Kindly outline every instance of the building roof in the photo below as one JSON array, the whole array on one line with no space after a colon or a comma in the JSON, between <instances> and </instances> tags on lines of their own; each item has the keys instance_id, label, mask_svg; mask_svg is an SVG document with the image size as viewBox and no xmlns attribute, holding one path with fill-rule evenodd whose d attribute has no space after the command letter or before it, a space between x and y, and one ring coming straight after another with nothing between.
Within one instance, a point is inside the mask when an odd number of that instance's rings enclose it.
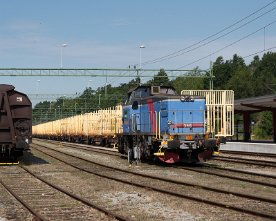
<instances>
[{"instance_id":1,"label":"building roof","mask_svg":"<svg viewBox=\"0 0 276 221\"><path fill-rule=\"evenodd\" d=\"M251 112L266 111L271 111L272 109L276 109L276 94L272 94L274 95L268 95L257 97L248 98L244 99L239 99L234 101L234 106L235 112L242 112L247 111Z\"/></svg>"}]
</instances>

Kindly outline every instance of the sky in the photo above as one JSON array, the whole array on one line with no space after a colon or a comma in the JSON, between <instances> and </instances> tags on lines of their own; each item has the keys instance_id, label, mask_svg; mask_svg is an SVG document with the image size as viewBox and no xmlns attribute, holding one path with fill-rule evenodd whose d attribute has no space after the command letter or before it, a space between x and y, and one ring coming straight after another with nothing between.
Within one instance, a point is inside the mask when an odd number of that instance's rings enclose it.
<instances>
[{"instance_id":1,"label":"sky","mask_svg":"<svg viewBox=\"0 0 276 221\"><path fill-rule=\"evenodd\" d=\"M142 69L192 69L197 67L203 70L208 69L211 61L215 61L218 56L222 56L226 60L232 58L233 54L245 57L245 61L249 63L253 57L248 55L276 46L276 1L268 0L141 0L103 0L99 1L93 0L46 0L0 0L1 4L0 23L0 68L61 68L61 57L63 68L126 68L135 66L139 67L141 58ZM13 84L16 89L27 94L71 94L80 93L89 86L95 89L108 83L116 86L121 83L128 82L131 78L99 77L1 77L0 84ZM201 43L185 50L181 50L199 42ZM166 56L171 54L176 55L169 59ZM63 43L68 45L65 47L61 47ZM142 44L145 48L139 49ZM32 101L37 104L37 99ZM165 59L158 59L165 56ZM151 62L157 59L158 62Z\"/></svg>"}]
</instances>

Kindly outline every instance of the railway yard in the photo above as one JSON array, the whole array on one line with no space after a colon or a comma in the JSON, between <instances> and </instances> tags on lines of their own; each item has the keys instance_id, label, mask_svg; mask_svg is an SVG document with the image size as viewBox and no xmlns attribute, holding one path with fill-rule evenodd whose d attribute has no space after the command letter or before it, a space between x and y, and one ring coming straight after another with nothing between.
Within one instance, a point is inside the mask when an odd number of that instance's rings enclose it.
<instances>
[{"instance_id":1,"label":"railway yard","mask_svg":"<svg viewBox=\"0 0 276 221\"><path fill-rule=\"evenodd\" d=\"M205 163L196 165L179 164L175 165L169 165L147 162L129 165L124 157L113 148L103 148L78 144L34 139L30 151L25 154L18 165L9 165L1 166L0 178L1 182L0 189L1 194L0 203L0 220L152 220L276 220L276 170L275 155L248 155L232 152L222 151L220 155Z\"/></svg>"},{"instance_id":2,"label":"railway yard","mask_svg":"<svg viewBox=\"0 0 276 221\"><path fill-rule=\"evenodd\" d=\"M47 1L28 3L16 0L2 3L2 18L0 82L0 221L222 221L263 221L276 220L276 27L276 0L256 1L132 1L69 1L52 4Z\"/></svg>"}]
</instances>

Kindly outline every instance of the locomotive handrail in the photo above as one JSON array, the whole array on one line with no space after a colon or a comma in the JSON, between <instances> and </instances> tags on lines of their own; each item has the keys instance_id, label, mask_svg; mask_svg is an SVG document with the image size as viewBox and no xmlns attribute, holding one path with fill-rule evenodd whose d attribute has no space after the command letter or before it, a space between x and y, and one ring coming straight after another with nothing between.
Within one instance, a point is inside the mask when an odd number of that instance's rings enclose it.
<instances>
[{"instance_id":1,"label":"locomotive handrail","mask_svg":"<svg viewBox=\"0 0 276 221\"><path fill-rule=\"evenodd\" d=\"M156 140L158 137L158 131L157 133L158 129L157 131L158 126L157 115L157 111L154 111L155 117L156 118L155 122L156 126L155 124L156 127L156 131L155 129L156 136L155 134Z\"/></svg>"},{"instance_id":2,"label":"locomotive handrail","mask_svg":"<svg viewBox=\"0 0 276 221\"><path fill-rule=\"evenodd\" d=\"M161 117L161 113L159 110L158 115L158 129L159 137L158 137L160 140L161 136L161 128L160 130L161 126L161 122L160 117Z\"/></svg>"}]
</instances>

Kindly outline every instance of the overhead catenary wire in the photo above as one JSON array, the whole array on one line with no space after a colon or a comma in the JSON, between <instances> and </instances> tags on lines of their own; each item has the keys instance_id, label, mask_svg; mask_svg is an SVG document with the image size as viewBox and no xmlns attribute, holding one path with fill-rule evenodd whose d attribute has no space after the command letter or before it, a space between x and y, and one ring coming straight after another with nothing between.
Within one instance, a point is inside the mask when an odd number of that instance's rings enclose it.
<instances>
[{"instance_id":1,"label":"overhead catenary wire","mask_svg":"<svg viewBox=\"0 0 276 221\"><path fill-rule=\"evenodd\" d=\"M233 29L230 28L232 28L236 25L246 20L254 15L255 15L276 2L276 0L274 0L255 11L246 16L232 24L213 34L205 38L200 41L189 46L183 49L181 49L168 55L155 59L149 61L143 62L143 66L144 65L151 63L155 63L159 62L176 57L189 52L193 51L197 49L213 42L247 25L269 13L276 9L276 7L274 7L266 11L260 15L241 25ZM108 83L107 81L106 84L114 83L118 81L120 79L117 77L113 77L113 79L110 79ZM229 29L232 29L226 33L223 34L214 39L212 39L210 39ZM124 76L127 76L127 73L123 73L120 75ZM139 77L143 77L142 74L144 72L140 72L140 73ZM204 59L206 57L199 59L199 61ZM209 39L211 40L207 42L204 42ZM219 51L217 51L213 53L217 53ZM265 32L265 28L264 26L264 30ZM194 46L199 45L196 47ZM228 47L230 46L225 46ZM265 45L264 48L265 50ZM186 66L181 66L184 67Z\"/></svg>"},{"instance_id":2,"label":"overhead catenary wire","mask_svg":"<svg viewBox=\"0 0 276 221\"><path fill-rule=\"evenodd\" d=\"M216 38L204 43L203 42L214 37L227 30L244 21L268 7L275 3L276 1L276 0L274 0L255 11L246 16L232 24L213 34L183 49L181 49L168 55L155 59L141 63L144 65L152 63L156 63L159 62L176 57L189 52L193 51L197 49L213 42L247 25L269 13L276 9L276 7L274 7L266 11L260 15L241 25L221 35ZM108 83L107 81L106 84L109 84L114 83L119 80L118 77L113 77L113 79L110 79ZM140 73L139 77L143 77L142 74L144 72L140 72ZM127 73L123 74L122 72L122 76L127 76ZM197 45L199 45L197 47L193 47Z\"/></svg>"},{"instance_id":3,"label":"overhead catenary wire","mask_svg":"<svg viewBox=\"0 0 276 221\"><path fill-rule=\"evenodd\" d=\"M270 26L276 22L276 20L275 20L270 23L262 27L239 39L219 49L211 53L196 60L180 67L176 69L180 69L191 65L196 63L209 57L229 47L247 38L264 29L265 28Z\"/></svg>"},{"instance_id":4,"label":"overhead catenary wire","mask_svg":"<svg viewBox=\"0 0 276 221\"><path fill-rule=\"evenodd\" d=\"M270 50L276 49L276 46L274 46L269 48L253 53L242 57L243 59L254 56L255 55L268 51L272 51Z\"/></svg>"},{"instance_id":5,"label":"overhead catenary wire","mask_svg":"<svg viewBox=\"0 0 276 221\"><path fill-rule=\"evenodd\" d=\"M263 16L269 12L270 12L276 9L276 7L273 8L259 16L240 26L222 35L218 36L218 37L207 42L199 45L199 46L196 47L191 49L178 54L166 59L158 60L160 61L152 62L155 63L159 62L169 59L173 59L171 58L177 57L179 56L193 51L207 45L228 35L231 33L232 33L237 30L249 24Z\"/></svg>"},{"instance_id":6,"label":"overhead catenary wire","mask_svg":"<svg viewBox=\"0 0 276 221\"><path fill-rule=\"evenodd\" d=\"M169 54L152 60L146 61L141 64L145 65L155 63L170 59L192 51L204 46L229 34L243 27L260 18L267 14L276 9L276 7L273 8L265 12L257 17L238 27L214 39L207 42L208 43L200 44L207 40L212 38L242 22L254 15L273 4L276 2L276 0L274 0L257 10L243 18L234 23L211 35L191 45L179 50ZM198 47L194 48L192 48L196 46Z\"/></svg>"}]
</instances>

